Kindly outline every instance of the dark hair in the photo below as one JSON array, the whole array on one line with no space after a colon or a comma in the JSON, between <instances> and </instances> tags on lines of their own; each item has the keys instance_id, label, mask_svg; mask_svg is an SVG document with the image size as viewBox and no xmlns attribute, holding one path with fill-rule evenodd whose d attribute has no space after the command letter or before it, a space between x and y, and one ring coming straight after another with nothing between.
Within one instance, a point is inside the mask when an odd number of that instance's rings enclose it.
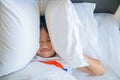
<instances>
[{"instance_id":1,"label":"dark hair","mask_svg":"<svg viewBox=\"0 0 120 80\"><path fill-rule=\"evenodd\" d=\"M46 23L45 16L40 16L40 29L44 28L46 31L47 33L48 31Z\"/></svg>"}]
</instances>

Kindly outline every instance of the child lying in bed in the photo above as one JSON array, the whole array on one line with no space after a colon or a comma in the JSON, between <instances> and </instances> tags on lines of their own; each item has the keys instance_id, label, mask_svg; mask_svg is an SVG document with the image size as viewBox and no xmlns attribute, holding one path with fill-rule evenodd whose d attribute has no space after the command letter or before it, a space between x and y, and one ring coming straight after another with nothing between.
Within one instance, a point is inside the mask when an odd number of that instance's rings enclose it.
<instances>
[{"instance_id":1,"label":"child lying in bed","mask_svg":"<svg viewBox=\"0 0 120 80\"><path fill-rule=\"evenodd\" d=\"M45 20L46 19L42 18L40 28L40 47L37 53L37 55L35 59L33 60L35 61L39 61L43 63L53 65L58 67L66 71L69 71L70 68L69 67L67 64L68 63L66 63L57 55L52 46L51 41L49 37L49 36L46 25ZM88 62L89 66L76 68L78 69L78 70L86 72L90 75L100 75L104 74L105 70L104 72L104 68L100 61L99 61L88 56L84 54L85 55L83 55L86 61Z\"/></svg>"}]
</instances>

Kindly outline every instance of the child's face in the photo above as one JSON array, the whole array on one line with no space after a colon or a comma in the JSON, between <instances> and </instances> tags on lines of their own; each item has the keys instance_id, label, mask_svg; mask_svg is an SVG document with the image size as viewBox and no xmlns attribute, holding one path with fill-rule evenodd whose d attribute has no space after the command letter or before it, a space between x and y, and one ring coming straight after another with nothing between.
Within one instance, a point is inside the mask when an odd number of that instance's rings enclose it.
<instances>
[{"instance_id":1,"label":"child's face","mask_svg":"<svg viewBox=\"0 0 120 80\"><path fill-rule=\"evenodd\" d=\"M42 28L40 32L40 47L37 53L38 56L39 54L39 56L47 58L52 56L56 53L55 52L53 49L50 39L48 34L44 28Z\"/></svg>"}]
</instances>

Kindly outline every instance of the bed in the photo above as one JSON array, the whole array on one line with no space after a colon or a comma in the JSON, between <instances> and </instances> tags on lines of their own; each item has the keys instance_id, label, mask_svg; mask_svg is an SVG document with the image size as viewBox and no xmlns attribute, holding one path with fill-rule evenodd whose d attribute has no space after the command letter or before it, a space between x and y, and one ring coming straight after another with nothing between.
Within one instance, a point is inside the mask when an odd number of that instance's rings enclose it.
<instances>
[{"instance_id":1,"label":"bed","mask_svg":"<svg viewBox=\"0 0 120 80\"><path fill-rule=\"evenodd\" d=\"M95 13L94 14L95 15L95 18L97 20L98 26L99 27L98 30L99 30L99 40L101 45L104 45L104 47L102 46L103 48L102 51L105 51L106 48L106 53L103 52L103 54L100 59L103 60L102 62L103 62L106 68L105 68L106 69L106 72L105 75L102 76L99 76L99 77L89 77L87 76L87 77L83 77L81 78L81 76L78 78L78 80L81 80L82 79L82 80L119 80L120 78L119 75L120 74L119 71L118 71L118 73L115 71L115 68L116 68L116 70L119 70L118 67L120 63L119 62L119 59L117 59L117 57L115 57L115 55L118 55L119 56L119 51L117 50L117 46L119 46L119 40L120 40L119 36L120 36L119 34L120 34L120 32L119 32L119 23L118 22L116 22L116 19L113 16L115 14L115 12L120 3L118 0L104 0L104 1L101 1L101 0L95 0L95 1L94 0L72 0L73 2L76 2L79 3L79 2L95 2L96 3L96 9L95 9ZM111 46L111 48L108 49L108 44L103 44L103 42L107 43L108 42L109 43L109 41L113 41L114 42L109 45L109 47ZM113 37L112 35L116 35L116 39L115 39L115 36L114 37L115 40L114 41L112 40ZM105 41L106 37L108 37L109 36L109 40L108 41ZM79 76L79 72L77 74L74 75L77 75L77 77ZM109 53L109 51L112 51L113 50L113 52L112 53ZM118 45L115 45L116 43L115 42L117 42ZM114 56L114 60L113 57L110 56ZM111 65L111 69L110 69L110 65ZM84 74L80 74L84 76ZM113 50L113 49L116 49L116 50ZM112 60L109 60L109 59L112 59ZM115 29L115 27L117 28ZM102 36L104 36L103 38ZM116 51L118 51L117 53ZM109 56L108 58L107 56ZM116 63L116 61L118 62ZM114 64L115 62L116 64ZM117 66L116 64L118 64ZM101 6L101 5L103 5ZM103 28L105 28L103 29ZM114 33L114 32L116 32ZM102 34L102 33L104 33ZM116 52L116 54L115 53ZM115 59L116 58L116 60ZM115 23L114 22L115 22ZM117 24L117 25L116 25ZM112 25L113 25L113 26ZM111 29L110 29L111 28ZM111 36L110 35L111 35ZM111 38L110 38L111 37ZM118 40L118 41L117 40ZM103 41L103 42L102 42ZM106 46L106 47L105 47ZM113 47L114 46L114 47ZM116 66L115 65L116 65ZM114 69L114 70L113 70ZM76 72L75 72L76 73Z\"/></svg>"},{"instance_id":2,"label":"bed","mask_svg":"<svg viewBox=\"0 0 120 80\"><path fill-rule=\"evenodd\" d=\"M98 25L98 35L99 35L98 39L100 47L101 47L101 51L103 51L99 56L100 61L104 64L106 71L106 72L104 75L100 76L90 76L87 74L86 73L75 70L74 69L72 75L54 66L49 66L45 64L36 62L30 62L27 66L22 69L8 75L7 75L0 77L0 80L120 80L120 68L119 70L120 64L120 58L119 60L120 52L120 37L119 24L114 17L114 13L115 13L120 3L120 1L118 0L83 0L72 0L73 3L89 2L96 3L96 7L94 15ZM104 44L104 48L103 46ZM43 68L44 66L44 70Z\"/></svg>"}]
</instances>

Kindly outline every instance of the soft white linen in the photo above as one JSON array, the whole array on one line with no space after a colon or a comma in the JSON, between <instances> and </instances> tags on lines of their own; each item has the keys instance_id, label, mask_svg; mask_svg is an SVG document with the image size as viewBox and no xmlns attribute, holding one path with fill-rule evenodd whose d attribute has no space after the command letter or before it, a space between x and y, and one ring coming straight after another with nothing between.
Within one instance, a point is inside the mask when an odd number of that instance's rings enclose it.
<instances>
[{"instance_id":1,"label":"soft white linen","mask_svg":"<svg viewBox=\"0 0 120 80\"><path fill-rule=\"evenodd\" d=\"M21 70L11 74L7 76L5 76L1 78L0 79L1 80L76 80L74 77L65 71L54 66L48 65L38 62L33 62L31 63L25 68Z\"/></svg>"},{"instance_id":2,"label":"soft white linen","mask_svg":"<svg viewBox=\"0 0 120 80\"><path fill-rule=\"evenodd\" d=\"M83 28L81 27L84 27L83 23L80 20L79 22L79 18L73 5L70 0L49 0L47 3L45 15L48 29L49 35L51 39L51 41L55 51L57 52L59 56L63 58L63 60L65 60L68 64L69 66L70 64L70 67L74 68L82 66L86 66L88 65L84 59L83 57L83 53L81 40L82 32L78 30Z\"/></svg>"},{"instance_id":3,"label":"soft white linen","mask_svg":"<svg viewBox=\"0 0 120 80\"><path fill-rule=\"evenodd\" d=\"M90 76L84 72L80 72L75 70L73 71L73 76L71 76L72 75L68 74L64 71L54 66L48 66L44 64L35 62L36 63L31 63L24 69L10 75L0 78L0 80L49 80L47 79L56 80L75 80L77 79L72 78L75 77L79 80L120 80L120 75L119 70L120 64L120 60L119 56L120 56L118 48L119 49L120 47L117 46L119 46L120 36L120 32L118 30L118 24L115 20L113 16L114 15L108 14L95 14L95 19L96 17L99 27L99 40L102 47L103 53L99 54L99 58L103 63L105 65L106 73L102 76L95 76L97 77ZM109 48L111 44L113 45L111 46L113 47ZM110 41L110 45L109 43L108 41Z\"/></svg>"},{"instance_id":4,"label":"soft white linen","mask_svg":"<svg viewBox=\"0 0 120 80\"><path fill-rule=\"evenodd\" d=\"M101 60L105 65L107 69L107 66L110 70L108 71L112 71L115 75L116 74L117 77L120 77L120 57L119 59L120 53L119 55L120 51L120 48L119 50L120 46L120 38L119 25L118 23L112 14L107 14L103 13L105 14L100 13L102 14L97 14L95 15L98 22L99 28L99 43L101 51L102 51L101 56Z\"/></svg>"},{"instance_id":5,"label":"soft white linen","mask_svg":"<svg viewBox=\"0 0 120 80\"><path fill-rule=\"evenodd\" d=\"M120 78L120 68L119 70L120 64L120 57L119 59L120 53L119 55L120 51L120 33L118 29L118 24L115 20L113 16L114 15L108 14L95 14L95 17L97 20L99 28L99 40L100 48L102 52L101 54L98 54L99 58L103 63L105 65L106 71L105 75L96 77L92 77L87 75L86 73L82 72L74 71L73 75L80 80L119 80ZM34 62L32 63L31 63L25 68L21 70L11 74L7 76L1 77L0 80L77 80L74 77L69 74L68 74L64 71L56 67L48 65L50 66L40 63Z\"/></svg>"},{"instance_id":6,"label":"soft white linen","mask_svg":"<svg viewBox=\"0 0 120 80\"><path fill-rule=\"evenodd\" d=\"M36 53L37 50L39 46L39 0L0 0L0 76L9 74L10 73L18 70L24 67L29 63Z\"/></svg>"},{"instance_id":7,"label":"soft white linen","mask_svg":"<svg viewBox=\"0 0 120 80\"><path fill-rule=\"evenodd\" d=\"M96 5L95 3L74 3L75 8L77 13L79 17L80 22L85 26L77 28L79 29L79 32L82 32L82 35L78 35L81 37L81 41L83 46L83 53L84 53L90 56L91 57L95 58L96 60L98 57L97 53L98 54L100 53L98 43L98 36L97 31L98 33L98 29L97 25L98 26L96 21L94 17L94 12Z\"/></svg>"},{"instance_id":8,"label":"soft white linen","mask_svg":"<svg viewBox=\"0 0 120 80\"><path fill-rule=\"evenodd\" d=\"M119 59L120 53L120 36L119 25L118 23L112 14L102 13L96 13L95 16L96 19L98 24L98 38L101 52L102 53L98 54L99 58L100 61L104 64L105 68L106 71L104 75L100 76L95 76L95 77L87 75L86 73L77 71L74 71L73 75L79 80L120 80L120 57Z\"/></svg>"}]
</instances>

